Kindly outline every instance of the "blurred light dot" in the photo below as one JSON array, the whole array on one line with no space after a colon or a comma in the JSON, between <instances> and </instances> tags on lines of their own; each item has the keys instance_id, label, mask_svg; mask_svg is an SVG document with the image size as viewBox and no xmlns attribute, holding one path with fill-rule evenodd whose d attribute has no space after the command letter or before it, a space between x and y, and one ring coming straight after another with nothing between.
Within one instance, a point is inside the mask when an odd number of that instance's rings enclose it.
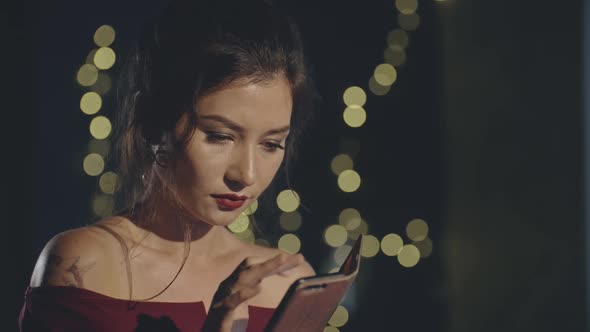
<instances>
[{"instance_id":1,"label":"blurred light dot","mask_svg":"<svg viewBox=\"0 0 590 332\"><path fill-rule=\"evenodd\" d=\"M332 172L336 175L339 175L342 171L352 169L353 167L353 161L351 157L349 155L345 154L339 154L332 159L331 164L331 168Z\"/></svg>"},{"instance_id":2,"label":"blurred light dot","mask_svg":"<svg viewBox=\"0 0 590 332\"><path fill-rule=\"evenodd\" d=\"M362 126L366 121L366 113L364 109L362 107L356 108L347 107L343 113L343 118L345 123L349 126L353 128L356 128Z\"/></svg>"},{"instance_id":3,"label":"blurred light dot","mask_svg":"<svg viewBox=\"0 0 590 332\"><path fill-rule=\"evenodd\" d=\"M357 139L348 137L341 138L339 146L341 150L341 151L347 154L353 158L357 156L360 151L360 144Z\"/></svg>"},{"instance_id":4,"label":"blurred light dot","mask_svg":"<svg viewBox=\"0 0 590 332\"><path fill-rule=\"evenodd\" d=\"M331 326L337 327L341 327L345 325L349 319L349 315L347 309L343 306L339 305L334 312L328 322Z\"/></svg>"},{"instance_id":5,"label":"blurred light dot","mask_svg":"<svg viewBox=\"0 0 590 332\"><path fill-rule=\"evenodd\" d=\"M412 244L416 246L420 252L421 257L425 257L424 258L428 257L432 254L433 246L432 240L429 238L427 238L421 241L414 241Z\"/></svg>"},{"instance_id":6,"label":"blurred light dot","mask_svg":"<svg viewBox=\"0 0 590 332\"><path fill-rule=\"evenodd\" d=\"M110 135L112 127L111 123L109 119L103 116L98 116L91 120L90 127L90 132L93 137L97 139L102 139L106 138Z\"/></svg>"},{"instance_id":7,"label":"blurred light dot","mask_svg":"<svg viewBox=\"0 0 590 332\"><path fill-rule=\"evenodd\" d=\"M390 256L394 256L398 255L404 244L402 238L398 234L393 233L385 235L381 241L381 249L385 255Z\"/></svg>"},{"instance_id":8,"label":"blurred light dot","mask_svg":"<svg viewBox=\"0 0 590 332\"><path fill-rule=\"evenodd\" d=\"M418 6L418 1L416 0L396 0L396 6L399 11L404 14L410 14L415 12Z\"/></svg>"},{"instance_id":9,"label":"blurred light dot","mask_svg":"<svg viewBox=\"0 0 590 332\"><path fill-rule=\"evenodd\" d=\"M418 14L414 13L406 15L404 14L399 14L398 17L398 23L401 28L407 31L412 31L418 28L418 27L420 23L420 18Z\"/></svg>"},{"instance_id":10,"label":"blurred light dot","mask_svg":"<svg viewBox=\"0 0 590 332\"><path fill-rule=\"evenodd\" d=\"M90 86L94 84L97 80L98 76L98 71L96 67L94 65L90 64L85 64L80 67L80 68L77 73L77 80L80 85L85 86Z\"/></svg>"},{"instance_id":11,"label":"blurred light dot","mask_svg":"<svg viewBox=\"0 0 590 332\"><path fill-rule=\"evenodd\" d=\"M104 47L108 46L112 44L114 40L116 35L115 31L113 27L108 25L101 25L95 32L93 37L94 41L97 46Z\"/></svg>"},{"instance_id":12,"label":"blurred light dot","mask_svg":"<svg viewBox=\"0 0 590 332\"><path fill-rule=\"evenodd\" d=\"M97 176L101 174L103 172L104 168L104 160L100 155L93 153L91 153L84 158L83 163L83 169L88 175L93 176Z\"/></svg>"},{"instance_id":13,"label":"blurred light dot","mask_svg":"<svg viewBox=\"0 0 590 332\"><path fill-rule=\"evenodd\" d=\"M90 51L86 57L85 63L93 65L94 63L94 55L96 54L97 48L95 48Z\"/></svg>"},{"instance_id":14,"label":"blurred light dot","mask_svg":"<svg viewBox=\"0 0 590 332\"><path fill-rule=\"evenodd\" d=\"M103 174L102 174L99 180L99 186L102 192L106 194L113 194L115 191L117 183L117 174L113 172L107 172Z\"/></svg>"},{"instance_id":15,"label":"blurred light dot","mask_svg":"<svg viewBox=\"0 0 590 332\"><path fill-rule=\"evenodd\" d=\"M342 191L347 192L354 192L360 187L361 181L360 175L356 171L352 170L346 170L341 173L338 177L338 185Z\"/></svg>"},{"instance_id":16,"label":"blurred light dot","mask_svg":"<svg viewBox=\"0 0 590 332\"><path fill-rule=\"evenodd\" d=\"M244 211L245 214L247 215L251 215L255 213L257 211L258 207L258 200L255 200L254 202L247 207Z\"/></svg>"},{"instance_id":17,"label":"blurred light dot","mask_svg":"<svg viewBox=\"0 0 590 332\"><path fill-rule=\"evenodd\" d=\"M288 189L283 191L278 194L276 201L279 209L285 212L290 212L295 211L298 207L300 202L299 195L295 191Z\"/></svg>"},{"instance_id":18,"label":"blurred light dot","mask_svg":"<svg viewBox=\"0 0 590 332\"><path fill-rule=\"evenodd\" d=\"M385 95L391 90L391 86L384 86L380 84L376 81L374 76L372 76L369 81L369 89L374 95L381 96Z\"/></svg>"},{"instance_id":19,"label":"blurred light dot","mask_svg":"<svg viewBox=\"0 0 590 332\"><path fill-rule=\"evenodd\" d=\"M299 251L301 247L301 242L299 238L295 235L293 234L285 234L279 239L278 244L278 248L288 253L294 254L298 252L300 252Z\"/></svg>"},{"instance_id":20,"label":"blurred light dot","mask_svg":"<svg viewBox=\"0 0 590 332\"><path fill-rule=\"evenodd\" d=\"M81 97L80 104L80 108L83 113L91 115L97 113L100 109L102 105L102 99L100 95L95 92L87 92Z\"/></svg>"},{"instance_id":21,"label":"blurred light dot","mask_svg":"<svg viewBox=\"0 0 590 332\"><path fill-rule=\"evenodd\" d=\"M92 204L92 209L95 215L102 217L108 216L112 214L114 206L114 200L112 195L98 195L93 198Z\"/></svg>"},{"instance_id":22,"label":"blurred light dot","mask_svg":"<svg viewBox=\"0 0 590 332\"><path fill-rule=\"evenodd\" d=\"M250 243L254 243L255 241L255 236L253 232L250 228L247 228L245 231L237 233L233 233L237 238L243 241Z\"/></svg>"},{"instance_id":23,"label":"blurred light dot","mask_svg":"<svg viewBox=\"0 0 590 332\"><path fill-rule=\"evenodd\" d=\"M334 256L335 263L340 266L341 265L342 265L348 256L352 247L353 246L347 245L343 245L335 249L333 254Z\"/></svg>"},{"instance_id":24,"label":"blurred light dot","mask_svg":"<svg viewBox=\"0 0 590 332\"><path fill-rule=\"evenodd\" d=\"M424 220L416 218L411 220L406 227L406 233L409 238L414 241L421 241L425 239L428 235L429 228L427 223Z\"/></svg>"},{"instance_id":25,"label":"blurred light dot","mask_svg":"<svg viewBox=\"0 0 590 332\"><path fill-rule=\"evenodd\" d=\"M361 216L358 210L357 210L353 208L346 208L341 211L339 215L339 224L343 226L348 230L353 230L359 227L361 223Z\"/></svg>"},{"instance_id":26,"label":"blurred light dot","mask_svg":"<svg viewBox=\"0 0 590 332\"><path fill-rule=\"evenodd\" d=\"M260 238L256 239L255 240L255 244L260 245L258 246L271 247L270 243L267 240Z\"/></svg>"},{"instance_id":27,"label":"blurred light dot","mask_svg":"<svg viewBox=\"0 0 590 332\"><path fill-rule=\"evenodd\" d=\"M397 257L400 264L405 267L412 267L416 265L419 261L420 257L420 253L417 247L411 244L407 244L409 245L404 245L398 254Z\"/></svg>"},{"instance_id":28,"label":"blurred light dot","mask_svg":"<svg viewBox=\"0 0 590 332\"><path fill-rule=\"evenodd\" d=\"M396 29L391 31L390 31L387 36L387 42L389 46L393 46L394 45L399 46L403 48L407 47L409 43L409 38L408 33L404 30L400 29Z\"/></svg>"},{"instance_id":29,"label":"blurred light dot","mask_svg":"<svg viewBox=\"0 0 590 332\"><path fill-rule=\"evenodd\" d=\"M378 83L383 86L390 86L396 81L397 77L397 71L392 65L388 63L384 63L377 66L374 71L374 77L377 82Z\"/></svg>"},{"instance_id":30,"label":"blurred light dot","mask_svg":"<svg viewBox=\"0 0 590 332\"><path fill-rule=\"evenodd\" d=\"M249 227L250 223L249 219L247 215L243 213L241 213L237 219L227 226L234 233L238 233L246 231Z\"/></svg>"},{"instance_id":31,"label":"blurred light dot","mask_svg":"<svg viewBox=\"0 0 590 332\"><path fill-rule=\"evenodd\" d=\"M353 240L357 239L359 235L367 235L369 230L368 224L365 220L361 219L361 223L360 223L359 227L349 231L348 233L348 237Z\"/></svg>"},{"instance_id":32,"label":"blurred light dot","mask_svg":"<svg viewBox=\"0 0 590 332\"><path fill-rule=\"evenodd\" d=\"M95 139L93 139L89 142L88 147L88 152L90 153L94 153L98 154L102 156L106 156L110 148L110 143L108 140L100 139L102 140Z\"/></svg>"},{"instance_id":33,"label":"blurred light dot","mask_svg":"<svg viewBox=\"0 0 590 332\"><path fill-rule=\"evenodd\" d=\"M365 106L367 96L363 89L357 86L353 86L346 89L343 95L343 99L345 104L349 107L353 108Z\"/></svg>"},{"instance_id":34,"label":"blurred light dot","mask_svg":"<svg viewBox=\"0 0 590 332\"><path fill-rule=\"evenodd\" d=\"M384 52L384 60L388 63L395 67L401 66L401 65L405 63L406 59L406 53L404 49L400 46L396 45L392 45L392 46L387 47Z\"/></svg>"},{"instance_id":35,"label":"blurred light dot","mask_svg":"<svg viewBox=\"0 0 590 332\"><path fill-rule=\"evenodd\" d=\"M364 235L363 237L361 249L361 255L364 257L373 257L379 252L380 248L380 243L378 239L374 236L372 235Z\"/></svg>"},{"instance_id":36,"label":"blurred light dot","mask_svg":"<svg viewBox=\"0 0 590 332\"><path fill-rule=\"evenodd\" d=\"M111 68L114 64L116 60L116 57L115 53L111 48L107 47L100 47L96 52L94 56L94 63L96 67L102 70L105 70Z\"/></svg>"},{"instance_id":37,"label":"blurred light dot","mask_svg":"<svg viewBox=\"0 0 590 332\"><path fill-rule=\"evenodd\" d=\"M324 332L340 332L338 328L331 326L326 326L323 331Z\"/></svg>"},{"instance_id":38,"label":"blurred light dot","mask_svg":"<svg viewBox=\"0 0 590 332\"><path fill-rule=\"evenodd\" d=\"M331 269L327 272L330 273L338 273L340 269L340 267L335 267Z\"/></svg>"},{"instance_id":39,"label":"blurred light dot","mask_svg":"<svg viewBox=\"0 0 590 332\"><path fill-rule=\"evenodd\" d=\"M302 223L302 219L300 213L297 211L293 211L291 212L285 212L281 214L279 222L281 227L285 230L290 232L294 232L300 228Z\"/></svg>"},{"instance_id":40,"label":"blurred light dot","mask_svg":"<svg viewBox=\"0 0 590 332\"><path fill-rule=\"evenodd\" d=\"M105 72L99 72L98 74L97 81L90 87L92 91L93 91L99 94L103 95L109 92L112 86L112 84L110 76Z\"/></svg>"},{"instance_id":41,"label":"blurred light dot","mask_svg":"<svg viewBox=\"0 0 590 332\"><path fill-rule=\"evenodd\" d=\"M330 246L335 247L339 247L343 245L347 240L347 230L343 226L339 225L332 225L327 227L324 233L324 239L326 243Z\"/></svg>"}]
</instances>

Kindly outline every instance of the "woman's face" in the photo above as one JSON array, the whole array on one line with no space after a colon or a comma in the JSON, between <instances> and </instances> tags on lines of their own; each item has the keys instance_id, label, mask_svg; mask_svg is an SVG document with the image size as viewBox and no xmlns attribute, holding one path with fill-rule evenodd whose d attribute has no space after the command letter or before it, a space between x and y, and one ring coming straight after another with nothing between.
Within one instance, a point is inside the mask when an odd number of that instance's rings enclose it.
<instances>
[{"instance_id":1,"label":"woman's face","mask_svg":"<svg viewBox=\"0 0 590 332\"><path fill-rule=\"evenodd\" d=\"M236 219L243 210L252 203L271 182L283 160L285 143L289 130L292 107L291 89L287 80L281 75L269 81L250 83L244 80L236 82L200 98L197 103L198 117L196 130L174 170L179 196L184 207L200 220L213 225L227 225ZM179 122L178 131L182 128L185 118Z\"/></svg>"}]
</instances>

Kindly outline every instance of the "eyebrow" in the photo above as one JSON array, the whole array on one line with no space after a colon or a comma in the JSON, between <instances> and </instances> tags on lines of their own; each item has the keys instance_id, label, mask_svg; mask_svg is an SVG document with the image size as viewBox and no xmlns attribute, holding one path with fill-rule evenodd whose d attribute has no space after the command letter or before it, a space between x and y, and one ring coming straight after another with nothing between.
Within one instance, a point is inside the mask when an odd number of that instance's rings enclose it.
<instances>
[{"instance_id":1,"label":"eyebrow","mask_svg":"<svg viewBox=\"0 0 590 332\"><path fill-rule=\"evenodd\" d=\"M202 120L212 120L218 122L222 124L228 128L240 133L245 132L245 129L236 123L227 118L220 115L203 115L198 118ZM264 135L271 135L284 133L290 131L290 126L289 125L282 127L268 130Z\"/></svg>"}]
</instances>

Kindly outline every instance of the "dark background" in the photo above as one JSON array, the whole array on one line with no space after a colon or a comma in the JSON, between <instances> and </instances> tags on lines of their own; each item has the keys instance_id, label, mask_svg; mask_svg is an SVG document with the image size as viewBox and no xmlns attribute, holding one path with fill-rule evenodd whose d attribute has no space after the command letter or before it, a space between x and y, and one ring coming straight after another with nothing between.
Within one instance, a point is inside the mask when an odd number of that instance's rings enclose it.
<instances>
[{"instance_id":1,"label":"dark background","mask_svg":"<svg viewBox=\"0 0 590 332\"><path fill-rule=\"evenodd\" d=\"M398 68L398 79L388 95L380 97L368 93L366 125L352 130L341 121L343 91L352 84L365 88L375 66L381 62L387 32L399 26L394 1L284 1L300 24L323 101L293 177L293 185L309 208L298 234L302 240L302 252L318 272L324 272L331 250L323 244L322 233L327 225L335 223L341 208L357 207L370 224L369 233L379 238L391 232L402 234L408 220L421 217L428 222L434 246L433 254L412 268L404 268L393 258L381 254L364 260L355 288L351 317L341 331L587 331L584 220L583 169L583 104L582 69L582 0L563 2L546 1L419 1L420 27L410 33L406 64ZM3 80L3 161L5 229L4 253L9 259L6 268L16 278L8 283L9 330L16 329L16 319L35 260L45 242L58 232L93 221L89 202L96 189L96 179L83 174L80 163L87 150L89 117L78 110L79 97L87 90L77 85L74 75L93 45L92 36L97 27L106 23L115 27L118 36L112 46L119 55L125 53L141 21L161 8L162 1L73 1L27 1L5 9L3 22L10 26L2 48L6 75ZM363 181L357 193L343 194L330 170L330 160L341 151L340 142L343 137L357 139L361 147L354 164Z\"/></svg>"}]
</instances>

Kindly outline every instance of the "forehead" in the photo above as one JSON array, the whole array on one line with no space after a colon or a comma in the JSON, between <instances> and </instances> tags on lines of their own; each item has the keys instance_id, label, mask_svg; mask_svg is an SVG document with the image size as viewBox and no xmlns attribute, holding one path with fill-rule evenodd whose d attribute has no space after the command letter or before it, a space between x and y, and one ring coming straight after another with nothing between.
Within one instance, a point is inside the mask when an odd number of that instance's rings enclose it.
<instances>
[{"instance_id":1,"label":"forehead","mask_svg":"<svg viewBox=\"0 0 590 332\"><path fill-rule=\"evenodd\" d=\"M206 115L220 115L240 124L244 126L253 127L283 126L288 125L291 117L293 99L290 84L282 74L272 79L259 82L254 82L247 80L237 80L200 98L197 102L197 111L199 117Z\"/></svg>"}]
</instances>

